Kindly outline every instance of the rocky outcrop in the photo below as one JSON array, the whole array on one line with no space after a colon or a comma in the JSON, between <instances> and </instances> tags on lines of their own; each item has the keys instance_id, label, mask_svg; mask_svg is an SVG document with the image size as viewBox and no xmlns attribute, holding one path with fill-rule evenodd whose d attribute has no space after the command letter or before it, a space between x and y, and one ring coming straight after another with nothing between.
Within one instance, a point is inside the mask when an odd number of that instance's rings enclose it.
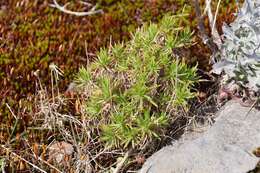
<instances>
[{"instance_id":1,"label":"rocky outcrop","mask_svg":"<svg viewBox=\"0 0 260 173\"><path fill-rule=\"evenodd\" d=\"M217 114L216 122L204 132L200 134L191 135L191 134L184 135L181 139L172 143L172 145L163 148L148 159L140 171L142 173L245 173L255 168L259 160L253 153L254 150L260 146L260 111L253 109L249 113L247 112L251 109L247 107L243 107L239 104L231 101L224 106Z\"/></svg>"}]
</instances>

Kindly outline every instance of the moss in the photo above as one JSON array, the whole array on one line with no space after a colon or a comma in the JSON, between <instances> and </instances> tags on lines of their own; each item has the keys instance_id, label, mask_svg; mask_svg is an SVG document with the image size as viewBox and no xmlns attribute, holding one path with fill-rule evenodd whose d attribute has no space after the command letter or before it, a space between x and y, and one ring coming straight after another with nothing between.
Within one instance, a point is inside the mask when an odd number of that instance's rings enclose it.
<instances>
[{"instance_id":1,"label":"moss","mask_svg":"<svg viewBox=\"0 0 260 173\"><path fill-rule=\"evenodd\" d=\"M5 95L0 95L1 100L7 96L17 101L35 93L36 78L32 75L35 70L41 70L40 75L43 84L49 86L50 79L48 67L51 62L53 62L60 66L65 73L64 78L60 84L61 90L65 90L68 83L74 74L80 66L91 60L94 56L86 56L86 48L89 53L94 53L102 47L109 45L112 42L127 41L134 30L145 22L150 21L157 22L165 12L176 13L183 9L184 4L186 4L186 10L191 12L192 8L188 5L189 1L185 0L138 0L134 1L124 0L120 1L114 0L97 0L98 8L104 9L104 14L84 17L76 17L62 13L56 9L50 7L46 1L28 2L21 6L17 6L16 1L6 3L5 15L1 15L0 24L3 27L1 31L3 42L1 43L0 56L0 66L1 70L0 75L0 84ZM227 0L221 5L219 17L228 21L232 20L225 11L231 12L234 7L229 4L234 4L234 0ZM203 64L208 64L207 56L209 55L203 51L201 55L198 51L193 51L192 55L200 59L193 58L193 63L197 60ZM194 20L188 20L185 22L195 24ZM213 1L216 7L217 1ZM219 27L222 22L218 22ZM203 50L203 46L198 47Z\"/></svg>"},{"instance_id":2,"label":"moss","mask_svg":"<svg viewBox=\"0 0 260 173\"><path fill-rule=\"evenodd\" d=\"M0 66L2 70L0 75L6 82L4 83L0 82L1 85L10 90L6 96L17 99L24 98L26 95L34 93L36 80L32 75L35 70L40 69L42 75L41 77L44 84L48 85L50 78L48 71L48 66L52 61L62 68L65 72L65 79L61 84L61 89L65 89L67 84L71 78L72 74L77 70L79 66L87 62L86 52L86 42L89 53L94 53L101 47L108 45L111 41L114 42L128 40L131 32L137 27L150 20L155 21L161 18L161 15L176 6L175 1L171 0L148 1L138 0L133 2L126 0L120 1L108 0L100 0L97 5L104 10L104 14L78 18L78 17L67 15L62 13L56 9L49 7L48 3L42 1L25 3L18 7L15 2L7 4L7 10L9 11L6 15L1 17L0 24L4 26L2 34L5 41L2 47L1 52Z\"/></svg>"},{"instance_id":3,"label":"moss","mask_svg":"<svg viewBox=\"0 0 260 173\"><path fill-rule=\"evenodd\" d=\"M6 103L10 106L14 113L22 119L16 131L18 136L22 133L28 135L28 140L30 144L36 143L46 143L46 139L53 134L40 131L30 131L26 128L33 122L32 119L35 109L33 100L35 92L37 78L33 74L36 70L40 70L39 75L44 86L50 87L50 76L49 65L52 61L59 66L64 72L64 77L59 86L60 90L64 91L67 85L80 66L87 64L87 61L92 61L93 57L91 54L95 54L102 47L108 46L109 44L128 40L131 34L138 27L149 21L158 22L166 12L177 13L182 9L184 4L188 4L190 0L106 0L90 1L88 2L98 3L98 8L104 9L104 14L82 17L77 17L65 14L49 6L50 0L26 1L21 5L18 0L6 1L2 3L6 8L0 12L0 31L1 35L0 48L0 128L5 130L1 135L1 140L9 138L12 129L15 125L15 119L7 108ZM192 52L193 57L193 62L198 61L203 64L208 64L208 54L200 44L200 47L195 47ZM233 8L230 3L234 4L234 0L226 0L221 8L218 17L225 21L229 21L231 12ZM21 151L26 151L24 144L17 139L13 145ZM191 15L190 20L185 21L195 27L195 21ZM122 72L126 70L123 64L118 70ZM81 9L82 5L70 7L76 9ZM70 0L59 0L61 4ZM193 10L187 5L186 11ZM170 100L167 97L157 99L161 99ZM216 5L218 0L212 2ZM71 108L65 107L64 111ZM87 57L86 53L86 49L89 54ZM0 141L2 144L7 141ZM130 109L126 106L125 109Z\"/></svg>"},{"instance_id":4,"label":"moss","mask_svg":"<svg viewBox=\"0 0 260 173\"><path fill-rule=\"evenodd\" d=\"M35 92L37 79L33 74L36 70L40 70L39 74L42 84L48 88L50 87L50 76L49 65L52 61L59 66L64 72L63 80L60 81L59 86L61 92L65 90L68 84L80 66L87 64L87 61L92 61L93 56L87 56L86 52L94 54L101 48L113 43L128 40L133 31L147 21L158 21L161 17L163 13L171 11L177 6L174 0L168 0L148 1L139 0L131 2L127 0L119 1L99 1L99 8L104 9L104 14L82 17L77 17L65 14L55 9L50 7L47 1L39 1L35 2L29 1L18 7L17 4L18 0L6 3L6 10L5 15L1 15L0 20L1 32L0 51L0 83L1 87L0 92L0 127L7 130L2 135L5 139L9 139L12 128L15 126L15 120L6 104L10 106L15 115L19 116L21 120L16 128L16 135L25 133L29 133L31 143L43 141L46 133L41 133L29 132L25 130L32 122L32 115L35 111L34 102L32 99ZM13 145L22 150L23 146L18 139ZM2 144L6 141L0 141Z\"/></svg>"}]
</instances>

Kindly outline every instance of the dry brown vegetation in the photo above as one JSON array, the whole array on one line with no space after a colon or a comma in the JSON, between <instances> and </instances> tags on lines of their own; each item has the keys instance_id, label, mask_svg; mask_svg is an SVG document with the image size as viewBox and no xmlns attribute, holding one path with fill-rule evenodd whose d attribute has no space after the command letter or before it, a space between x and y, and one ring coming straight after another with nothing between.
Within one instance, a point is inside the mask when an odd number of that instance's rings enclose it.
<instances>
[{"instance_id":1,"label":"dry brown vegetation","mask_svg":"<svg viewBox=\"0 0 260 173\"><path fill-rule=\"evenodd\" d=\"M152 146L129 152L123 149L111 150L105 148L92 137L86 129L90 125L78 120L82 118L81 104L83 99L81 95L67 90L70 83L81 66L86 66L96 58L96 53L103 47L108 47L119 41L128 41L131 34L138 27L149 21L158 22L165 13L179 13L185 4L190 16L186 23L196 30L196 22L193 11L188 1L182 0L147 0L127 1L105 0L91 1L91 4L99 4L98 8L104 10L103 14L81 17L65 14L49 6L52 1L42 0L33 1L25 0L19 1L9 0L0 2L0 131L0 168L3 164L8 172L15 171L44 172L54 171L74 172L78 170L107 171L114 167L120 168L124 171L138 169L148 156L165 144L167 140L163 141L156 140L151 142ZM202 44L196 31L194 39L196 44L188 48L177 50L189 65L195 65L198 61L199 73L203 78L210 79L206 73L210 68L209 64L210 51ZM220 32L223 21L230 22L234 17L230 14L235 11L234 1L224 1L220 9L217 22L217 26ZM166 139L171 139L185 123L185 118L180 118L168 131ZM211 92L206 92L209 82L204 82L195 87L200 94L198 98L202 103ZM58 153L70 153L63 157L66 162L56 161L54 157ZM75 6L70 6L71 9L87 10L89 8L79 3ZM123 169L120 161L123 157L125 163ZM72 144L74 153L70 154ZM58 1L63 4L69 1ZM208 25L207 19L204 20L207 27ZM58 146L59 149L49 150ZM58 66L53 66L52 62ZM217 2L214 1L216 7Z\"/></svg>"}]
</instances>

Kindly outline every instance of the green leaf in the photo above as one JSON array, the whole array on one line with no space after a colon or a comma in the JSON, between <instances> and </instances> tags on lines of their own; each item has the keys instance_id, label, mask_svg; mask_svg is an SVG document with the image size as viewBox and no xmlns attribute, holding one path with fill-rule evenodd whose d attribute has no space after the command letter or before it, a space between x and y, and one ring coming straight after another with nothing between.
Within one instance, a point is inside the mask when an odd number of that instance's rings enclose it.
<instances>
[{"instance_id":1,"label":"green leaf","mask_svg":"<svg viewBox=\"0 0 260 173\"><path fill-rule=\"evenodd\" d=\"M126 43L117 44L106 49L101 49L99 53L96 61L88 66L89 71L89 81L86 86L87 94L85 99L86 105L86 116L92 120L93 124L91 127L96 126L95 130L89 129L92 131L96 131L97 135L101 134L101 140L111 147L132 147L143 146L149 141L155 138L160 138L163 134L165 126L171 122L170 116L175 116L170 109L176 109L180 106L187 107L188 100L195 96L191 91L192 87L198 80L196 72L198 68L187 66L184 62L178 61L173 53L173 48L191 45L192 39L192 33L188 27L181 25L186 15L171 16L167 15L157 24L145 24L132 35L132 40Z\"/></svg>"},{"instance_id":2,"label":"green leaf","mask_svg":"<svg viewBox=\"0 0 260 173\"><path fill-rule=\"evenodd\" d=\"M82 87L87 85L91 80L91 72L87 69L83 67L81 67L75 78L75 84L76 82L77 86Z\"/></svg>"}]
</instances>

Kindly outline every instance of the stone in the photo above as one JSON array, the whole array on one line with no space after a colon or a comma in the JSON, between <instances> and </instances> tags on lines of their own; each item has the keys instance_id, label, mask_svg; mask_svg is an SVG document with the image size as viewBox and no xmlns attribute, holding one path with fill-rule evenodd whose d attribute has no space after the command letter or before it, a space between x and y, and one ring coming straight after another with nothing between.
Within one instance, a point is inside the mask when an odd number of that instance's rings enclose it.
<instances>
[{"instance_id":1,"label":"stone","mask_svg":"<svg viewBox=\"0 0 260 173\"><path fill-rule=\"evenodd\" d=\"M245 173L254 169L259 161L259 158L254 155L252 152L260 146L260 111L253 109L247 114L250 109L249 107L242 107L238 102L230 101L218 112L214 124L202 133L184 135L180 140L172 142L172 145L163 148L149 158L145 163L139 173Z\"/></svg>"},{"instance_id":2,"label":"stone","mask_svg":"<svg viewBox=\"0 0 260 173\"><path fill-rule=\"evenodd\" d=\"M58 163L60 163L64 160L66 156L72 156L72 155L74 151L74 149L72 145L66 142L62 141L60 142L55 142L49 146L51 147L48 148L49 154L49 158L50 160L54 160Z\"/></svg>"}]
</instances>

